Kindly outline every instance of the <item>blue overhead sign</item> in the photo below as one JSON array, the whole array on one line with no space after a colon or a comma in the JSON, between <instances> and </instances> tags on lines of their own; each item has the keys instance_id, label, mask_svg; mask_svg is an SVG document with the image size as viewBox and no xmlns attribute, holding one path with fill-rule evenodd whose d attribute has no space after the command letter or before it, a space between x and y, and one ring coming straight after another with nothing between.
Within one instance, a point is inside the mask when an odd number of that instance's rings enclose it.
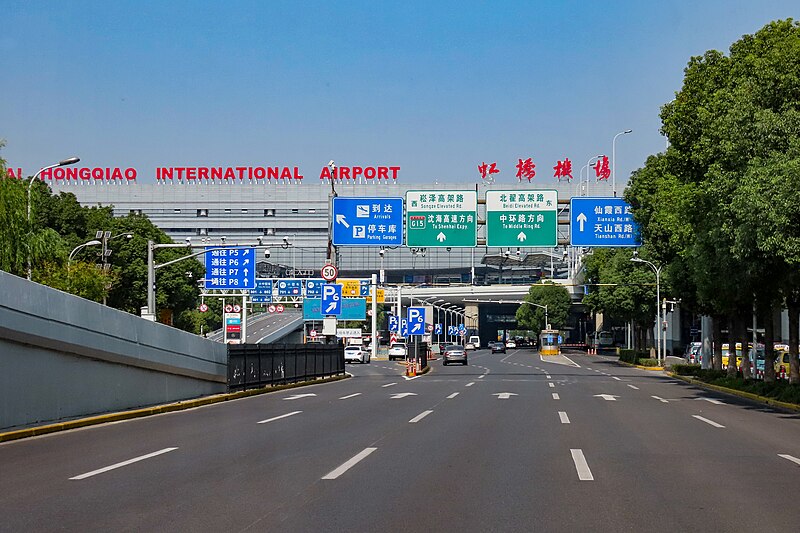
<instances>
[{"instance_id":1,"label":"blue overhead sign","mask_svg":"<svg viewBox=\"0 0 800 533\"><path fill-rule=\"evenodd\" d=\"M622 198L610 197L572 197L570 207L570 242L571 246L594 247L636 247L641 246L641 240L639 228L633 218L631 208Z\"/></svg>"},{"instance_id":2,"label":"blue overhead sign","mask_svg":"<svg viewBox=\"0 0 800 533\"><path fill-rule=\"evenodd\" d=\"M321 297L322 291L322 286L326 283L325 280L313 278L314 279L306 279L305 284L305 297L310 298L317 298Z\"/></svg>"},{"instance_id":3,"label":"blue overhead sign","mask_svg":"<svg viewBox=\"0 0 800 533\"><path fill-rule=\"evenodd\" d=\"M280 279L275 282L278 288L277 292L278 296L301 296L302 286L302 281L299 279Z\"/></svg>"},{"instance_id":4,"label":"blue overhead sign","mask_svg":"<svg viewBox=\"0 0 800 533\"><path fill-rule=\"evenodd\" d=\"M334 197L332 204L332 224L333 228L332 241L335 246L401 246L403 242L403 199L394 197Z\"/></svg>"},{"instance_id":5,"label":"blue overhead sign","mask_svg":"<svg viewBox=\"0 0 800 533\"><path fill-rule=\"evenodd\" d=\"M365 298L343 298L341 301L341 313L337 318L340 320L365 320L367 307ZM322 313L322 308L321 299L307 298L303 300L303 315L305 320L321 320L326 317Z\"/></svg>"},{"instance_id":6,"label":"blue overhead sign","mask_svg":"<svg viewBox=\"0 0 800 533\"><path fill-rule=\"evenodd\" d=\"M204 285L206 289L242 289L249 290L255 287L255 248L237 248L205 247L207 251L204 255L206 272Z\"/></svg>"}]
</instances>

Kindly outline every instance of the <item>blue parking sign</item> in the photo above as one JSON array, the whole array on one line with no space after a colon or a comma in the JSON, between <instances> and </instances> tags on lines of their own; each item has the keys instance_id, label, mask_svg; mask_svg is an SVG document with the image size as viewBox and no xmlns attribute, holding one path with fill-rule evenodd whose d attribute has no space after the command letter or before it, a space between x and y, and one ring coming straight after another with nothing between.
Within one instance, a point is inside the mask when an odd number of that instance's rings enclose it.
<instances>
[{"instance_id":1,"label":"blue parking sign","mask_svg":"<svg viewBox=\"0 0 800 533\"><path fill-rule=\"evenodd\" d=\"M397 332L398 330L398 317L393 315L389 316L389 331L392 332Z\"/></svg>"},{"instance_id":2,"label":"blue parking sign","mask_svg":"<svg viewBox=\"0 0 800 533\"><path fill-rule=\"evenodd\" d=\"M434 332L436 335L440 335L442 332L442 324L440 323L436 323L435 326Z\"/></svg>"},{"instance_id":3,"label":"blue parking sign","mask_svg":"<svg viewBox=\"0 0 800 533\"><path fill-rule=\"evenodd\" d=\"M321 309L321 313L326 316L329 315L340 315L342 310L342 285L332 283L330 284L325 284L322 288Z\"/></svg>"},{"instance_id":4,"label":"blue parking sign","mask_svg":"<svg viewBox=\"0 0 800 533\"><path fill-rule=\"evenodd\" d=\"M255 248L248 248L206 247L204 256L206 272L204 285L206 289L251 289L255 287Z\"/></svg>"},{"instance_id":5,"label":"blue parking sign","mask_svg":"<svg viewBox=\"0 0 800 533\"><path fill-rule=\"evenodd\" d=\"M403 198L395 197L334 197L332 203L332 241L335 246L401 246L403 242Z\"/></svg>"},{"instance_id":6,"label":"blue parking sign","mask_svg":"<svg viewBox=\"0 0 800 533\"><path fill-rule=\"evenodd\" d=\"M407 309L408 335L421 335L425 334L425 315L426 309L423 307L410 307Z\"/></svg>"}]
</instances>

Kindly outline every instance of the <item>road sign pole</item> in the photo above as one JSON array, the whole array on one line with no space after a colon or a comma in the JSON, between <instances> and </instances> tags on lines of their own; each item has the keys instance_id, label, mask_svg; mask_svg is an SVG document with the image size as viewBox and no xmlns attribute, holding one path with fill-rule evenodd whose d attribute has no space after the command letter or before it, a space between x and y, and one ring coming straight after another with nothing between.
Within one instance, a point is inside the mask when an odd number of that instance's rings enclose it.
<instances>
[{"instance_id":1,"label":"road sign pole","mask_svg":"<svg viewBox=\"0 0 800 533\"><path fill-rule=\"evenodd\" d=\"M240 343L245 345L246 341L247 313L247 296L243 294L242 297L242 317L241 334L241 338Z\"/></svg>"},{"instance_id":2,"label":"road sign pole","mask_svg":"<svg viewBox=\"0 0 800 533\"><path fill-rule=\"evenodd\" d=\"M223 329L223 344L227 344L227 325L225 319L225 298L222 298L222 305Z\"/></svg>"},{"instance_id":3,"label":"road sign pole","mask_svg":"<svg viewBox=\"0 0 800 533\"><path fill-rule=\"evenodd\" d=\"M371 353L373 358L377 357L377 299L377 274L371 274L371 282L370 291L372 299L371 333Z\"/></svg>"}]
</instances>

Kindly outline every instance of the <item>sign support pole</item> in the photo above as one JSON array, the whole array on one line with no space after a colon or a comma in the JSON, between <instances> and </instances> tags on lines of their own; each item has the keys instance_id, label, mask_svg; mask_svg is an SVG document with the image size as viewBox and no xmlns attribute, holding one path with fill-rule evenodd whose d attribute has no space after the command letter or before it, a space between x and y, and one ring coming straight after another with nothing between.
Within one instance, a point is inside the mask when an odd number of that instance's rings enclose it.
<instances>
[{"instance_id":1,"label":"sign support pole","mask_svg":"<svg viewBox=\"0 0 800 533\"><path fill-rule=\"evenodd\" d=\"M245 345L247 336L246 334L247 316L247 296L242 294L242 317L241 334L241 338L240 343Z\"/></svg>"},{"instance_id":2,"label":"sign support pole","mask_svg":"<svg viewBox=\"0 0 800 533\"><path fill-rule=\"evenodd\" d=\"M222 305L223 327L223 344L227 345L227 326L225 318L225 298L222 298Z\"/></svg>"},{"instance_id":3,"label":"sign support pole","mask_svg":"<svg viewBox=\"0 0 800 533\"><path fill-rule=\"evenodd\" d=\"M371 353L373 358L377 357L377 283L377 275L373 273L371 276L371 280L370 291L372 299L371 333Z\"/></svg>"}]
</instances>

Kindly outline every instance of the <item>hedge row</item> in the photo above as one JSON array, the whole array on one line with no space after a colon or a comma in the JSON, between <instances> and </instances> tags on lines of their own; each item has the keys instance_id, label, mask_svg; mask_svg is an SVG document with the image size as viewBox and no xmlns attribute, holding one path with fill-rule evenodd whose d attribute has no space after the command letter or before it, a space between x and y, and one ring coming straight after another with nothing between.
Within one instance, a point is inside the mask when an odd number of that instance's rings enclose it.
<instances>
[{"instance_id":1,"label":"hedge row","mask_svg":"<svg viewBox=\"0 0 800 533\"><path fill-rule=\"evenodd\" d=\"M728 378L726 370L719 370L703 369L698 365L675 365L671 368L676 374L695 377L701 381L718 386L742 391L773 399L778 401L800 405L800 385L789 384L786 380L779 380L773 383L768 383L761 380L745 380L739 371L737 378Z\"/></svg>"}]
</instances>

